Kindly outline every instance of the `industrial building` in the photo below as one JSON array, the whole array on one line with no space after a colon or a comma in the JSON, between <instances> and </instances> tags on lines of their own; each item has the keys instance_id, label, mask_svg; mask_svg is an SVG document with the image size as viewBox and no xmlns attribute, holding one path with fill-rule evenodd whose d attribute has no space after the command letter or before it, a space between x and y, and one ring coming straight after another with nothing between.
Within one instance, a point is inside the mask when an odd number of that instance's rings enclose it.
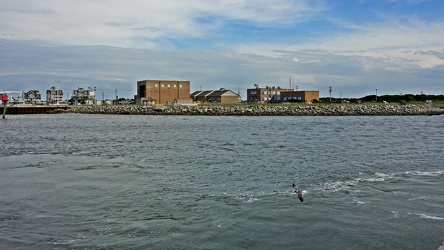
<instances>
[{"instance_id":1,"label":"industrial building","mask_svg":"<svg viewBox=\"0 0 444 250\"><path fill-rule=\"evenodd\" d=\"M190 96L193 100L194 102L209 103L213 103L230 104L239 103L240 99L240 96L232 91L222 88L218 90L201 91L197 91L193 92Z\"/></svg>"},{"instance_id":2,"label":"industrial building","mask_svg":"<svg viewBox=\"0 0 444 250\"><path fill-rule=\"evenodd\" d=\"M286 102L294 101L313 102L318 102L319 100L319 91L290 91L286 92L282 92L280 98L281 101Z\"/></svg>"},{"instance_id":3,"label":"industrial building","mask_svg":"<svg viewBox=\"0 0 444 250\"><path fill-rule=\"evenodd\" d=\"M269 102L280 102L295 101L308 102L319 101L319 91L296 91L293 89L285 89L278 87L266 86L265 88L261 88L255 83L255 88L247 89L247 102L263 102L261 103Z\"/></svg>"},{"instance_id":4,"label":"industrial building","mask_svg":"<svg viewBox=\"0 0 444 250\"><path fill-rule=\"evenodd\" d=\"M163 80L143 80L137 82L137 88L136 103L145 105L148 104L152 105L161 104L173 104L179 102L188 102L191 100L190 95L190 81Z\"/></svg>"}]
</instances>

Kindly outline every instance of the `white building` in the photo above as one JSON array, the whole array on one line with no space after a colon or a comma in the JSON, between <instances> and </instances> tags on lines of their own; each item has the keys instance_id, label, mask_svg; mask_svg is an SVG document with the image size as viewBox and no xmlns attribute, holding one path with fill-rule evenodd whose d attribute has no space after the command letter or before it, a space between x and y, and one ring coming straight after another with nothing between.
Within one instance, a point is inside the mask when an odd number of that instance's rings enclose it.
<instances>
[{"instance_id":1,"label":"white building","mask_svg":"<svg viewBox=\"0 0 444 250\"><path fill-rule=\"evenodd\" d=\"M57 104L63 102L63 91L61 90L57 90L56 87L52 86L49 90L46 91L46 99L47 103L52 104Z\"/></svg>"},{"instance_id":2,"label":"white building","mask_svg":"<svg viewBox=\"0 0 444 250\"><path fill-rule=\"evenodd\" d=\"M73 95L72 98L73 102L79 103L90 104L95 104L96 102L96 100L95 91L91 89L86 90L82 88L78 88L78 89L73 91Z\"/></svg>"}]
</instances>

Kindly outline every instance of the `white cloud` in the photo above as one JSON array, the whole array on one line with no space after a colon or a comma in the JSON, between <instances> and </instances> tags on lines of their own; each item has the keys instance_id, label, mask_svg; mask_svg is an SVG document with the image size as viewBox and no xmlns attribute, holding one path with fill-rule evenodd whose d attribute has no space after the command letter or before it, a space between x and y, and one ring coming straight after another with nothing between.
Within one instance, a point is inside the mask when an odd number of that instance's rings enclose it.
<instances>
[{"instance_id":1,"label":"white cloud","mask_svg":"<svg viewBox=\"0 0 444 250\"><path fill-rule=\"evenodd\" d=\"M334 55L350 57L353 60L357 60L364 69L383 68L390 70L401 71L422 68L432 68L438 66L444 65L444 58L437 55L437 52L442 54L444 47L444 23L440 22L424 22L412 19L405 23L395 21L382 25L365 26L358 28L356 26L354 32L340 33L330 37L322 37L307 43L286 44L284 43L262 43L238 45L235 50L240 53L248 53L271 57L284 57L290 54L295 62L299 63L323 63L322 58L328 55ZM304 59L297 55L303 52L312 56ZM426 53L416 53L419 51L429 51Z\"/></svg>"},{"instance_id":2,"label":"white cloud","mask_svg":"<svg viewBox=\"0 0 444 250\"><path fill-rule=\"evenodd\" d=\"M152 40L159 38L190 37L204 37L206 33L218 28L226 22L232 20L267 26L283 25L296 22L326 9L321 0L311 1L306 0L302 1L282 0L270 1L262 0L258 1L250 0L218 0L214 1L198 0L178 1L172 0L152 1L135 0L126 2L114 0L104 2L97 0L84 1L70 0L63 1L53 0L42 1L24 0L11 1L7 0L0 0L2 7L0 11L0 27L2 38L20 40L41 40L64 44L105 45L124 47L143 47L156 45Z\"/></svg>"}]
</instances>

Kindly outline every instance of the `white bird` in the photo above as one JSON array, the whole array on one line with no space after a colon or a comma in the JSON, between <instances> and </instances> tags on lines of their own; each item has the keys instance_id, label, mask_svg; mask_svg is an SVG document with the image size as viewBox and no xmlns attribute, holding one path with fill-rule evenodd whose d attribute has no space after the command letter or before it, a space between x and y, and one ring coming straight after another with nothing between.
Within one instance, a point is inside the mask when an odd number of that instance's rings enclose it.
<instances>
[{"instance_id":1,"label":"white bird","mask_svg":"<svg viewBox=\"0 0 444 250\"><path fill-rule=\"evenodd\" d=\"M295 190L295 191L298 195L299 200L302 202L303 202L303 199L304 191L293 183L293 187Z\"/></svg>"}]
</instances>

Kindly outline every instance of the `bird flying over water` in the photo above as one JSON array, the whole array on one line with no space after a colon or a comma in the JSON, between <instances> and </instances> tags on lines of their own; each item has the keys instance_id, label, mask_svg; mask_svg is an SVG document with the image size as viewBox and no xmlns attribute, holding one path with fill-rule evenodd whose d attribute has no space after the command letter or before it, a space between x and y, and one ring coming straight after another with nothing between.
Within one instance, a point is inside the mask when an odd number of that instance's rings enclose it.
<instances>
[{"instance_id":1,"label":"bird flying over water","mask_svg":"<svg viewBox=\"0 0 444 250\"><path fill-rule=\"evenodd\" d=\"M295 191L298 195L299 200L302 202L303 202L303 195L304 193L302 189L297 186L293 183L293 187L295 190Z\"/></svg>"}]
</instances>

